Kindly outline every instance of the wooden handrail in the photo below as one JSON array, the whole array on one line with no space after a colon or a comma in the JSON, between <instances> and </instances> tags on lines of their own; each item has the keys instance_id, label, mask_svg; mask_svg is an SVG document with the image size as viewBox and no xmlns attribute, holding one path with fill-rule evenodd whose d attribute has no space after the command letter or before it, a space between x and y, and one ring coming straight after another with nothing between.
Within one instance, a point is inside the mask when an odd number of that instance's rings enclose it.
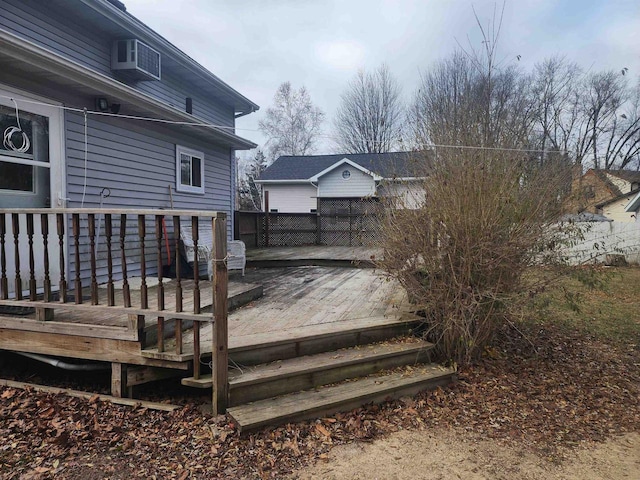
<instances>
[{"instance_id":1,"label":"wooden handrail","mask_svg":"<svg viewBox=\"0 0 640 480\"><path fill-rule=\"evenodd\" d=\"M146 347L144 336L146 319L157 319L157 352L165 351L165 334L173 336L176 354L183 353L183 323L188 321L193 323L193 376L200 376L201 333L202 323L213 324L212 340L214 392L213 397L214 413L224 413L228 400L227 357L228 340L227 323L227 297L228 283L226 263L227 226L225 213L212 211L148 209L95 209L91 208L13 209L1 208L0 213L0 305L35 308L35 322L58 320L49 324L46 331L55 331L67 311L82 312L88 326L99 313L122 315L129 330L131 341L139 341L142 349ZM214 278L212 285L212 311L204 313L199 269L202 259L198 259L199 226L208 228L203 218L210 219L213 247L212 255ZM186 217L192 229L195 253L193 284L184 281L179 258L181 217ZM165 283L163 268L164 249L171 248L166 240L167 216L172 220L175 239L175 289L169 287L170 282ZM132 306L131 271L140 276L140 303ZM157 276L158 287L149 287L147 274ZM167 308L166 295L175 295L175 308ZM149 291L154 288L157 304L149 307ZM83 282L88 287L90 302L84 302ZM193 298L193 311L183 312L185 304ZM106 296L99 292L100 283L106 283ZM29 321L23 316L19 321L22 330ZM1 317L5 325L10 325L11 315ZM73 293L73 300L67 303L67 288ZM167 321L175 322L175 329L166 328ZM59 257L59 261L50 261L50 255ZM120 222L114 221L113 215L120 215ZM122 281L122 288L114 286L118 280ZM66 327L61 334L68 335L70 330ZM59 292L56 297L52 291L56 286ZM23 291L28 291L28 297L23 299ZM104 218L104 231L99 229ZM153 223L156 228L147 228Z\"/></svg>"},{"instance_id":2,"label":"wooden handrail","mask_svg":"<svg viewBox=\"0 0 640 480\"><path fill-rule=\"evenodd\" d=\"M226 213L214 211L192 210L162 209L147 209L125 208L116 209L110 208L28 208L0 208L0 214L16 214L20 215L31 214L79 214L83 216L90 214L105 214L118 215L122 214L141 215L152 217L157 215L168 216L200 217L217 218L226 218Z\"/></svg>"}]
</instances>

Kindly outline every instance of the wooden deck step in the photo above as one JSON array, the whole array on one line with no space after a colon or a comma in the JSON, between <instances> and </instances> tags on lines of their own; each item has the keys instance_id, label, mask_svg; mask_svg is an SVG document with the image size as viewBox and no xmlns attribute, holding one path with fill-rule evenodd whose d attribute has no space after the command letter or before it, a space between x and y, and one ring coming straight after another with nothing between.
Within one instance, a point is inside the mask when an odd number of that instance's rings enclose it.
<instances>
[{"instance_id":1,"label":"wooden deck step","mask_svg":"<svg viewBox=\"0 0 640 480\"><path fill-rule=\"evenodd\" d=\"M360 345L383 341L409 332L421 321L417 316L407 313L401 318L391 318L379 317L355 319L343 322L327 323L265 333L235 336L231 330L229 337L229 356L236 363L242 365L254 365ZM141 351L142 356L147 358L181 362L193 360L191 332L185 332L184 354L175 354L172 350L172 342L167 343L166 352L158 352L156 348L148 348ZM210 334L212 328L207 325L202 329L201 353L204 357L211 354ZM231 316L230 323L234 320Z\"/></svg>"},{"instance_id":2,"label":"wooden deck step","mask_svg":"<svg viewBox=\"0 0 640 480\"><path fill-rule=\"evenodd\" d=\"M429 361L429 352L433 347L433 343L417 340L411 343L375 344L312 355L249 367L242 370L233 370L229 375L230 406L232 406L337 382L350 378L365 376L386 369ZM212 388L211 376L196 380L191 377L182 379L183 385L201 388Z\"/></svg>"},{"instance_id":3,"label":"wooden deck step","mask_svg":"<svg viewBox=\"0 0 640 480\"><path fill-rule=\"evenodd\" d=\"M455 379L455 370L434 364L429 364L404 375L396 373L382 376L372 376L361 379L319 389L300 392L229 408L227 412L235 421L240 432L244 433L264 427L328 415L341 411L347 411L372 402L379 403L389 399L409 395L449 383Z\"/></svg>"}]
</instances>

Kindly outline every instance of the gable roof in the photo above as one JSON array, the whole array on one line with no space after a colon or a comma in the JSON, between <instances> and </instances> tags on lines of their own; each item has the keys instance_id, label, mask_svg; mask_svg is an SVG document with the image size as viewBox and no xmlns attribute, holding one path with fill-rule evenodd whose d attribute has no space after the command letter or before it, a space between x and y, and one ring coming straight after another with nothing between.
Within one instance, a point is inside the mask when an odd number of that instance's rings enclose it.
<instances>
[{"instance_id":1,"label":"gable roof","mask_svg":"<svg viewBox=\"0 0 640 480\"><path fill-rule=\"evenodd\" d=\"M595 205L596 208L601 208L619 201L623 199L627 199L637 194L640 190L637 188L629 192L621 194L609 199Z\"/></svg>"},{"instance_id":2,"label":"gable roof","mask_svg":"<svg viewBox=\"0 0 640 480\"><path fill-rule=\"evenodd\" d=\"M604 172L622 179L630 183L640 183L640 171L624 170L604 170Z\"/></svg>"},{"instance_id":3,"label":"gable roof","mask_svg":"<svg viewBox=\"0 0 640 480\"><path fill-rule=\"evenodd\" d=\"M424 156L425 152L392 152L390 153L340 154L328 155L294 156L281 156L262 173L258 182L285 181L309 181L344 163L345 159L351 163L360 166L362 170L387 179L416 177L419 158Z\"/></svg>"},{"instance_id":4,"label":"gable roof","mask_svg":"<svg viewBox=\"0 0 640 480\"><path fill-rule=\"evenodd\" d=\"M624 170L615 170L595 169L591 168L585 174L585 176L591 174L595 175L608 189L614 197L618 197L629 192L622 192L618 185L617 185L607 176L610 175L616 177L633 185L635 183L640 183L640 171Z\"/></svg>"}]
</instances>

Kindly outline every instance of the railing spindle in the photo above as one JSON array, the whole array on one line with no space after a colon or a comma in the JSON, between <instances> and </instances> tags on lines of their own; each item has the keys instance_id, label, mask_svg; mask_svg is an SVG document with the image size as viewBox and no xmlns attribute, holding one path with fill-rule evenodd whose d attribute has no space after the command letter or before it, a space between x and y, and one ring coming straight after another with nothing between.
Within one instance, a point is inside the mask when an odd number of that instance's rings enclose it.
<instances>
[{"instance_id":1,"label":"railing spindle","mask_svg":"<svg viewBox=\"0 0 640 480\"><path fill-rule=\"evenodd\" d=\"M111 214L105 214L105 231L107 251L107 267L108 271L107 292L107 302L108 306L115 306L115 297L113 279L113 269L112 246L112 218Z\"/></svg>"},{"instance_id":2,"label":"railing spindle","mask_svg":"<svg viewBox=\"0 0 640 480\"><path fill-rule=\"evenodd\" d=\"M14 260L15 266L15 291L16 299L22 300L22 281L20 275L20 263L19 240L19 214L12 214L12 228L14 240L14 252L15 256Z\"/></svg>"},{"instance_id":3,"label":"railing spindle","mask_svg":"<svg viewBox=\"0 0 640 480\"><path fill-rule=\"evenodd\" d=\"M193 323L193 333L194 337L193 352L193 378L197 380L200 378L200 322L196 320Z\"/></svg>"},{"instance_id":4,"label":"railing spindle","mask_svg":"<svg viewBox=\"0 0 640 480\"><path fill-rule=\"evenodd\" d=\"M164 217L161 215L156 215L155 222L155 233L157 245L157 276L158 280L157 293L157 310L164 310L165 306L164 291L162 268L163 267L162 254L162 248L163 230L162 226ZM157 346L158 352L164 352L164 317L157 317Z\"/></svg>"},{"instance_id":5,"label":"railing spindle","mask_svg":"<svg viewBox=\"0 0 640 480\"><path fill-rule=\"evenodd\" d=\"M198 248L199 232L198 228L199 224L199 220L197 216L192 216L192 236L194 247L193 275L194 279L194 313L199 314L201 309L200 296L199 275ZM194 326L195 329L195 323Z\"/></svg>"},{"instance_id":6,"label":"railing spindle","mask_svg":"<svg viewBox=\"0 0 640 480\"><path fill-rule=\"evenodd\" d=\"M90 286L91 294L91 305L99 305L97 278L96 271L96 257L95 238L96 234L95 223L95 214L91 213L88 216L88 226L90 246L90 250L91 288Z\"/></svg>"},{"instance_id":7,"label":"railing spindle","mask_svg":"<svg viewBox=\"0 0 640 480\"><path fill-rule=\"evenodd\" d=\"M29 258L29 299L34 302L37 298L37 288L35 274L35 260L33 244L34 228L34 221L33 214L29 213L26 216L27 230L27 234Z\"/></svg>"},{"instance_id":8,"label":"railing spindle","mask_svg":"<svg viewBox=\"0 0 640 480\"><path fill-rule=\"evenodd\" d=\"M131 302L130 289L128 281L127 272L127 265L125 248L126 232L127 214L121 214L120 219L120 240L121 260L121 264L123 280L123 302L125 307L131 307Z\"/></svg>"},{"instance_id":9,"label":"railing spindle","mask_svg":"<svg viewBox=\"0 0 640 480\"><path fill-rule=\"evenodd\" d=\"M41 230L43 241L43 253L44 275L44 302L51 302L51 283L50 274L49 251L48 243L49 229L49 218L48 214L41 214Z\"/></svg>"},{"instance_id":10,"label":"railing spindle","mask_svg":"<svg viewBox=\"0 0 640 480\"><path fill-rule=\"evenodd\" d=\"M0 279L0 298L4 299L8 299L8 280L6 274L6 252L5 248L6 234L6 216L3 212L0 216L0 268L1 272Z\"/></svg>"},{"instance_id":11,"label":"railing spindle","mask_svg":"<svg viewBox=\"0 0 640 480\"><path fill-rule=\"evenodd\" d=\"M138 234L139 236L141 253L140 258L141 280L141 309L148 309L148 293L146 279L146 274L145 239L146 234L145 215L138 215Z\"/></svg>"},{"instance_id":12,"label":"railing spindle","mask_svg":"<svg viewBox=\"0 0 640 480\"><path fill-rule=\"evenodd\" d=\"M183 295L181 279L181 274L179 253L180 243L180 216L173 216L174 235L176 240L175 245L175 257L176 289L176 295L175 299L176 305L176 312L183 312ZM183 349L182 330L182 320L177 318L175 330L176 348L176 353L181 354Z\"/></svg>"},{"instance_id":13,"label":"railing spindle","mask_svg":"<svg viewBox=\"0 0 640 480\"><path fill-rule=\"evenodd\" d=\"M75 304L83 304L82 291L82 286L80 272L80 218L78 213L72 215L72 228L74 239L75 275Z\"/></svg>"},{"instance_id":14,"label":"railing spindle","mask_svg":"<svg viewBox=\"0 0 640 480\"><path fill-rule=\"evenodd\" d=\"M57 219L57 229L59 248L59 255L60 277L60 300L62 303L66 303L67 288L67 284L65 276L66 260L65 262L64 247L65 225L65 219L64 214L60 213L56 215Z\"/></svg>"}]
</instances>

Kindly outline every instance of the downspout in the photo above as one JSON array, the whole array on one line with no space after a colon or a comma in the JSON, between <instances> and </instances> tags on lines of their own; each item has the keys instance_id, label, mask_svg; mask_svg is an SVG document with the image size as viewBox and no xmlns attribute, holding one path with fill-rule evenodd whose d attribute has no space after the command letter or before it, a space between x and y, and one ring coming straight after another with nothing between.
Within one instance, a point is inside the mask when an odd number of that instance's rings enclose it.
<instances>
[{"instance_id":1,"label":"downspout","mask_svg":"<svg viewBox=\"0 0 640 480\"><path fill-rule=\"evenodd\" d=\"M110 370L111 366L107 364L101 364L97 363L91 364L75 364L66 362L53 358L41 355L22 352L13 352L22 356L45 363L58 368L71 371L101 371Z\"/></svg>"}]
</instances>

